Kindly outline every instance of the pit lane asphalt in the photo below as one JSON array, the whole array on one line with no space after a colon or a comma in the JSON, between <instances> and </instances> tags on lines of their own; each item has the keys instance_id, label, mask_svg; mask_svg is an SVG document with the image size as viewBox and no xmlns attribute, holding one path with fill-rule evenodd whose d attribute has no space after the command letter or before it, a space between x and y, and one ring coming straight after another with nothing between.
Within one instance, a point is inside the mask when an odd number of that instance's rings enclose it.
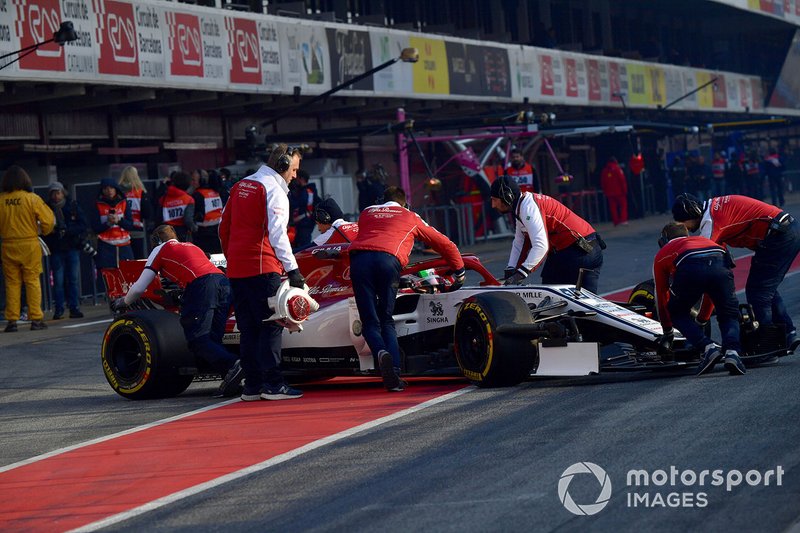
<instances>
[{"instance_id":1,"label":"pit lane asphalt","mask_svg":"<svg viewBox=\"0 0 800 533\"><path fill-rule=\"evenodd\" d=\"M793 355L774 366L752 369L745 377L733 378L721 370L703 378L650 375L610 375L588 378L533 380L511 389L477 390L303 455L279 465L113 526L112 530L291 531L389 530L472 531L574 530L590 527L608 531L623 528L782 531L797 525L800 517L800 432L797 385L800 380L800 359ZM6 465L46 452L216 403L208 395L216 384L196 384L178 398L147 402L129 402L112 393L104 379L98 357L104 323L69 329L62 327L107 318L104 307L88 308L85 320L51 322L48 331L0 335L0 465ZM624 288L648 277L658 231L669 218L665 215L632 221L627 227L597 226L609 244L601 277L601 293ZM626 487L628 470L669 470L671 464L681 470L730 469L766 471L780 466L785 470L782 487L738 487L727 493L724 487ZM606 470L613 486L609 505L594 517L573 516L560 504L557 487L564 469L581 460L596 463ZM628 493L641 494L706 493L708 506L701 508L628 508ZM510 243L504 239L461 250L476 252L494 273L502 272ZM568 490L577 503L593 503L600 486L589 476L576 476ZM780 287L794 318L800 322L800 278L790 277ZM788 211L799 214L800 198L791 194Z\"/></svg>"}]
</instances>

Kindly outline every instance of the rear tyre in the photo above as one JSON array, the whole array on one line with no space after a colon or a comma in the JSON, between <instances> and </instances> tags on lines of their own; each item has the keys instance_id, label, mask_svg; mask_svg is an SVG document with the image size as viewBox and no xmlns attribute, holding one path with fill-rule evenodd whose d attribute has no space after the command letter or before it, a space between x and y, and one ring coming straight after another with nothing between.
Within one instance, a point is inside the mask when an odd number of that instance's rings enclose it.
<instances>
[{"instance_id":1,"label":"rear tyre","mask_svg":"<svg viewBox=\"0 0 800 533\"><path fill-rule=\"evenodd\" d=\"M147 310L127 313L114 320L105 333L101 350L101 360L105 376L114 391L126 398L135 400L170 397L180 394L191 384L197 365L194 357L188 349L178 315L160 310Z\"/></svg>"},{"instance_id":2,"label":"rear tyre","mask_svg":"<svg viewBox=\"0 0 800 533\"><path fill-rule=\"evenodd\" d=\"M474 295L464 301L457 315L454 336L454 346L457 361L465 377L480 387L500 387L516 385L527 378L538 359L537 349L530 339L498 334L497 327L503 324L530 324L534 321L526 304L518 295L508 292L494 292Z\"/></svg>"}]
</instances>

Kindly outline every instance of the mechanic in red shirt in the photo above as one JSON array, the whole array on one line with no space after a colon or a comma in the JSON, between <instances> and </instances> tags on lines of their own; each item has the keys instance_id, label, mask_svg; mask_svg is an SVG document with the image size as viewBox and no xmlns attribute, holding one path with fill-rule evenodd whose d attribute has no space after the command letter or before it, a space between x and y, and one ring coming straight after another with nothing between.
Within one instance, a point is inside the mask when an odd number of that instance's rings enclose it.
<instances>
[{"instance_id":1,"label":"mechanic in red shirt","mask_svg":"<svg viewBox=\"0 0 800 533\"><path fill-rule=\"evenodd\" d=\"M544 261L541 280L546 284L576 284L581 268L586 269L583 276L583 287L592 292L597 293L599 270L603 262L602 250L605 244L590 224L553 198L542 194L522 193L513 179L501 175L491 184L491 197L492 207L502 213L512 212L517 220L515 237L505 273L505 285L518 285Z\"/></svg>"},{"instance_id":2,"label":"mechanic in red shirt","mask_svg":"<svg viewBox=\"0 0 800 533\"><path fill-rule=\"evenodd\" d=\"M358 224L345 221L343 213L341 209L333 198L327 198L316 205L314 215L320 235L313 239L311 246L319 246L325 244L352 243L358 235Z\"/></svg>"},{"instance_id":3,"label":"mechanic in red shirt","mask_svg":"<svg viewBox=\"0 0 800 533\"><path fill-rule=\"evenodd\" d=\"M257 172L237 182L231 190L229 199L224 208L219 229L220 241L227 260L227 275L231 282L237 325L241 333L240 358L245 374L245 386L241 397L243 401L296 399L302 397L302 392L289 386L285 381L280 368L283 325L276 321L263 321L274 313L267 303L268 298L276 294L281 283L281 274L286 271L291 286L302 288L306 285L292 251L287 231L289 216L288 184L293 180L299 167L301 156L299 149L280 144L272 150L266 166L262 165Z\"/></svg>"},{"instance_id":4,"label":"mechanic in red shirt","mask_svg":"<svg viewBox=\"0 0 800 533\"><path fill-rule=\"evenodd\" d=\"M402 391L405 387L404 381L400 379L401 364L399 347L393 319L393 313L401 269L408 264L415 237L423 240L444 257L454 271L453 291L460 288L465 278L464 264L457 246L445 236L423 221L418 215L407 208L405 191L398 187L388 187L383 196L384 204L369 206L361 213L358 223L359 230L356 238L349 248L351 277L355 299L362 325L363 335L371 351L376 357L385 388L390 391Z\"/></svg>"},{"instance_id":5,"label":"mechanic in red shirt","mask_svg":"<svg viewBox=\"0 0 800 533\"><path fill-rule=\"evenodd\" d=\"M230 312L231 292L229 281L221 271L211 263L204 252L194 244L178 242L174 227L166 224L158 227L152 232L151 243L154 248L147 259L143 272L124 297L119 298L112 303L112 309L119 311L137 301L159 274L178 285L184 289L180 313L180 321L190 350L198 357L204 360L216 371L225 376L216 394L220 396L233 396L239 393L243 372L236 356L227 350L222 343L225 327Z\"/></svg>"},{"instance_id":6,"label":"mechanic in red shirt","mask_svg":"<svg viewBox=\"0 0 800 533\"><path fill-rule=\"evenodd\" d=\"M749 197L737 195L714 197L703 203L690 194L677 196L672 208L674 219L686 226L690 232L700 231L700 235L727 247L747 248L754 251L746 284L746 295L748 303L752 306L755 318L762 326L777 323L784 324L787 337L787 348L793 352L800 344L793 322L777 289L800 250L800 223L793 216L779 208Z\"/></svg>"},{"instance_id":7,"label":"mechanic in red shirt","mask_svg":"<svg viewBox=\"0 0 800 533\"><path fill-rule=\"evenodd\" d=\"M698 236L689 236L685 226L677 222L671 222L663 228L659 242L660 250L655 256L653 270L658 315L664 334L661 341L669 345L674 337L673 323L697 349L703 349L703 358L697 371L697 375L709 372L724 355L724 364L732 375L745 374L745 368L738 353L741 348L738 306L732 269L733 263L723 247L704 237ZM721 348L706 336L700 324L707 323L715 305L723 344ZM693 306L704 295L709 295L703 301L696 323L691 314Z\"/></svg>"}]
</instances>

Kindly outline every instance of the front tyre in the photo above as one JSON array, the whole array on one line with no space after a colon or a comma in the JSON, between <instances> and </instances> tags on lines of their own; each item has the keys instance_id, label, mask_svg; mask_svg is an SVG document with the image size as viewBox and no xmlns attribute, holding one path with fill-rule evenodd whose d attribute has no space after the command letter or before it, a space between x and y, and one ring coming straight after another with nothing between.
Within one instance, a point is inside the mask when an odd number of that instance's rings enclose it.
<instances>
[{"instance_id":1,"label":"front tyre","mask_svg":"<svg viewBox=\"0 0 800 533\"><path fill-rule=\"evenodd\" d=\"M161 310L132 311L115 319L105 332L101 350L101 360L105 376L114 391L125 398L137 400L175 396L186 390L192 381L196 365L194 358L188 349L178 315Z\"/></svg>"},{"instance_id":2,"label":"front tyre","mask_svg":"<svg viewBox=\"0 0 800 533\"><path fill-rule=\"evenodd\" d=\"M636 305L643 307L645 312L652 313L652 318L658 321L656 305L654 280L650 279L642 282L636 285L631 292L628 301L629 304Z\"/></svg>"},{"instance_id":3,"label":"front tyre","mask_svg":"<svg viewBox=\"0 0 800 533\"><path fill-rule=\"evenodd\" d=\"M492 292L473 295L464 301L457 316L454 335L454 345L457 361L465 377L480 387L500 387L517 385L528 377L538 358L538 352L531 340L521 337L498 334L497 327L503 324L533 324L533 319L526 303L516 294L508 292Z\"/></svg>"}]
</instances>

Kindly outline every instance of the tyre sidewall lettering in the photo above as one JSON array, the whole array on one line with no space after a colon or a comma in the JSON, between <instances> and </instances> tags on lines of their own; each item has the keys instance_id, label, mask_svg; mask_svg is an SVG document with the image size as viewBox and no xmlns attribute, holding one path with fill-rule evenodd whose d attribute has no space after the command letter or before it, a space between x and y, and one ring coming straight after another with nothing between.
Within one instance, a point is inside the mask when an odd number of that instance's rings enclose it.
<instances>
[{"instance_id":1,"label":"tyre sidewall lettering","mask_svg":"<svg viewBox=\"0 0 800 533\"><path fill-rule=\"evenodd\" d=\"M488 374L491 368L494 349L494 343L492 327L490 322L480 303L473 301L469 301L463 304L458 314L459 319L463 312L471 312L477 315L484 329L487 341L487 356L482 367L479 372L462 367L462 372L467 379L478 382L482 382Z\"/></svg>"},{"instance_id":2,"label":"tyre sidewall lettering","mask_svg":"<svg viewBox=\"0 0 800 533\"><path fill-rule=\"evenodd\" d=\"M153 363L152 348L150 340L145 330L133 320L123 319L114 323L109 327L103 340L102 353L103 367L106 377L113 389L123 394L130 394L135 393L143 388L148 382L153 370ZM115 374L108 360L108 344L112 337L127 333L133 335L138 341L144 352L144 369L138 377L135 383L130 386L121 383ZM119 332L120 328L127 328L127 331Z\"/></svg>"}]
</instances>

